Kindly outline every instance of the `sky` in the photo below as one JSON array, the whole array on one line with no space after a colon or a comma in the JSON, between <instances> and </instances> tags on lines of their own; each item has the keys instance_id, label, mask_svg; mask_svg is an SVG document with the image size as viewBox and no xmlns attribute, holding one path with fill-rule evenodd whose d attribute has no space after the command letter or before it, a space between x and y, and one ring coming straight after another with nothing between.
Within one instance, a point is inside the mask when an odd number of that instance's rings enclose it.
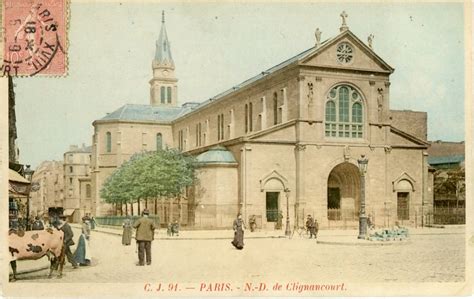
<instances>
[{"instance_id":1,"label":"sky","mask_svg":"<svg viewBox=\"0 0 474 299\"><path fill-rule=\"evenodd\" d=\"M79 3L72 1L71 6L68 55L69 63L68 75L63 78L15 78L17 126L20 162L35 167L45 160L61 160L71 144L91 144L93 131L92 122L128 103L135 104L149 104L149 81L152 76L151 65L161 25L161 11L165 10L167 30L178 79L178 104L190 101L201 102L313 46L315 28L321 28L323 40L338 35L341 24L340 13L344 10L348 13L347 26L364 42L369 34L374 34L373 48L376 53L396 70L390 77L391 83L390 108L428 112L428 140L463 141L464 137L464 25L463 5L454 3L350 4L305 2L297 3L170 3L133 3L119 2L97 3Z\"/></svg>"}]
</instances>

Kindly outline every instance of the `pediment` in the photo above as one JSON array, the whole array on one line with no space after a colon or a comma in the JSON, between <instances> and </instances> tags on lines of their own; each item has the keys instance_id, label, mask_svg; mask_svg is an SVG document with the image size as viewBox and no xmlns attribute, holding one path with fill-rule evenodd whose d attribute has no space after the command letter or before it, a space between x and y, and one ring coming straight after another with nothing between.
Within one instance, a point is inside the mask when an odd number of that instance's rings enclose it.
<instances>
[{"instance_id":1,"label":"pediment","mask_svg":"<svg viewBox=\"0 0 474 299\"><path fill-rule=\"evenodd\" d=\"M393 192L396 192L398 190L406 190L415 191L415 187L414 187L416 182L412 176L405 172L404 172L395 179L392 183Z\"/></svg>"},{"instance_id":2,"label":"pediment","mask_svg":"<svg viewBox=\"0 0 474 299\"><path fill-rule=\"evenodd\" d=\"M369 47L358 38L351 32L347 30L325 43L301 60L302 65L341 69L356 70L374 72L391 73L395 70L384 61ZM350 62L342 63L338 60L337 51L338 46L344 43L349 45L352 50L352 58Z\"/></svg>"}]
</instances>

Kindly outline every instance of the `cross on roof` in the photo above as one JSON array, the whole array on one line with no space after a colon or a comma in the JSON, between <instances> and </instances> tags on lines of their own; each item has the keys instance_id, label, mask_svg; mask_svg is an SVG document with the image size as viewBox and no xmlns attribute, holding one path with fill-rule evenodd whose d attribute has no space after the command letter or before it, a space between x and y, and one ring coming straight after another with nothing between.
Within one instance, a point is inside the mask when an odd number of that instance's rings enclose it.
<instances>
[{"instance_id":1,"label":"cross on roof","mask_svg":"<svg viewBox=\"0 0 474 299\"><path fill-rule=\"evenodd\" d=\"M340 30L341 32L348 29L348 27L346 23L346 19L348 16L348 15L344 10L340 15L342 19L342 24L340 28Z\"/></svg>"}]
</instances>

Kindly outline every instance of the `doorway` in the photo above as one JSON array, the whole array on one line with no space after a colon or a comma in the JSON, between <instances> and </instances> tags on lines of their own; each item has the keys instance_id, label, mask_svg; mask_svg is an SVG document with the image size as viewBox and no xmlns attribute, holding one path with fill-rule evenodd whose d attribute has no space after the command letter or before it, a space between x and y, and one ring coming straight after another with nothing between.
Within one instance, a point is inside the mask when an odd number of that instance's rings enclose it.
<instances>
[{"instance_id":1,"label":"doorway","mask_svg":"<svg viewBox=\"0 0 474 299\"><path fill-rule=\"evenodd\" d=\"M279 204L279 198L280 192L266 192L266 214L267 222L277 222L278 218Z\"/></svg>"},{"instance_id":2,"label":"doorway","mask_svg":"<svg viewBox=\"0 0 474 299\"><path fill-rule=\"evenodd\" d=\"M397 212L398 220L409 220L409 192L398 192L397 195Z\"/></svg>"},{"instance_id":3,"label":"doorway","mask_svg":"<svg viewBox=\"0 0 474 299\"><path fill-rule=\"evenodd\" d=\"M339 164L333 168L328 177L327 190L327 214L328 220L337 221L357 221L359 216L360 202L360 176L358 167L348 162L344 162Z\"/></svg>"}]
</instances>

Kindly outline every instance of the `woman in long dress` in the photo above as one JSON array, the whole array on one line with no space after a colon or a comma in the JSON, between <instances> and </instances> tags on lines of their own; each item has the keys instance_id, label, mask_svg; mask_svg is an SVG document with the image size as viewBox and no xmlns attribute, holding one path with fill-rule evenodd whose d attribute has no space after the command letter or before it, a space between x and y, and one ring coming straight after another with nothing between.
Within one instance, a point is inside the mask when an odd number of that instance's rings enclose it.
<instances>
[{"instance_id":1,"label":"woman in long dress","mask_svg":"<svg viewBox=\"0 0 474 299\"><path fill-rule=\"evenodd\" d=\"M122 240L122 244L127 246L131 244L132 234L132 225L131 221L129 217L127 217L124 222L123 225L123 231Z\"/></svg>"},{"instance_id":2,"label":"woman in long dress","mask_svg":"<svg viewBox=\"0 0 474 299\"><path fill-rule=\"evenodd\" d=\"M244 233L245 227L244 223L242 219L242 215L240 214L239 214L233 223L234 235L234 239L231 243L239 250L243 249L244 245L243 239L244 237Z\"/></svg>"},{"instance_id":3,"label":"woman in long dress","mask_svg":"<svg viewBox=\"0 0 474 299\"><path fill-rule=\"evenodd\" d=\"M76 250L74 254L74 258L77 263L82 266L89 266L91 261L89 245L90 237L90 227L88 221L86 217L83 217L82 220L83 221L82 228L82 232L79 238L78 244Z\"/></svg>"}]
</instances>

